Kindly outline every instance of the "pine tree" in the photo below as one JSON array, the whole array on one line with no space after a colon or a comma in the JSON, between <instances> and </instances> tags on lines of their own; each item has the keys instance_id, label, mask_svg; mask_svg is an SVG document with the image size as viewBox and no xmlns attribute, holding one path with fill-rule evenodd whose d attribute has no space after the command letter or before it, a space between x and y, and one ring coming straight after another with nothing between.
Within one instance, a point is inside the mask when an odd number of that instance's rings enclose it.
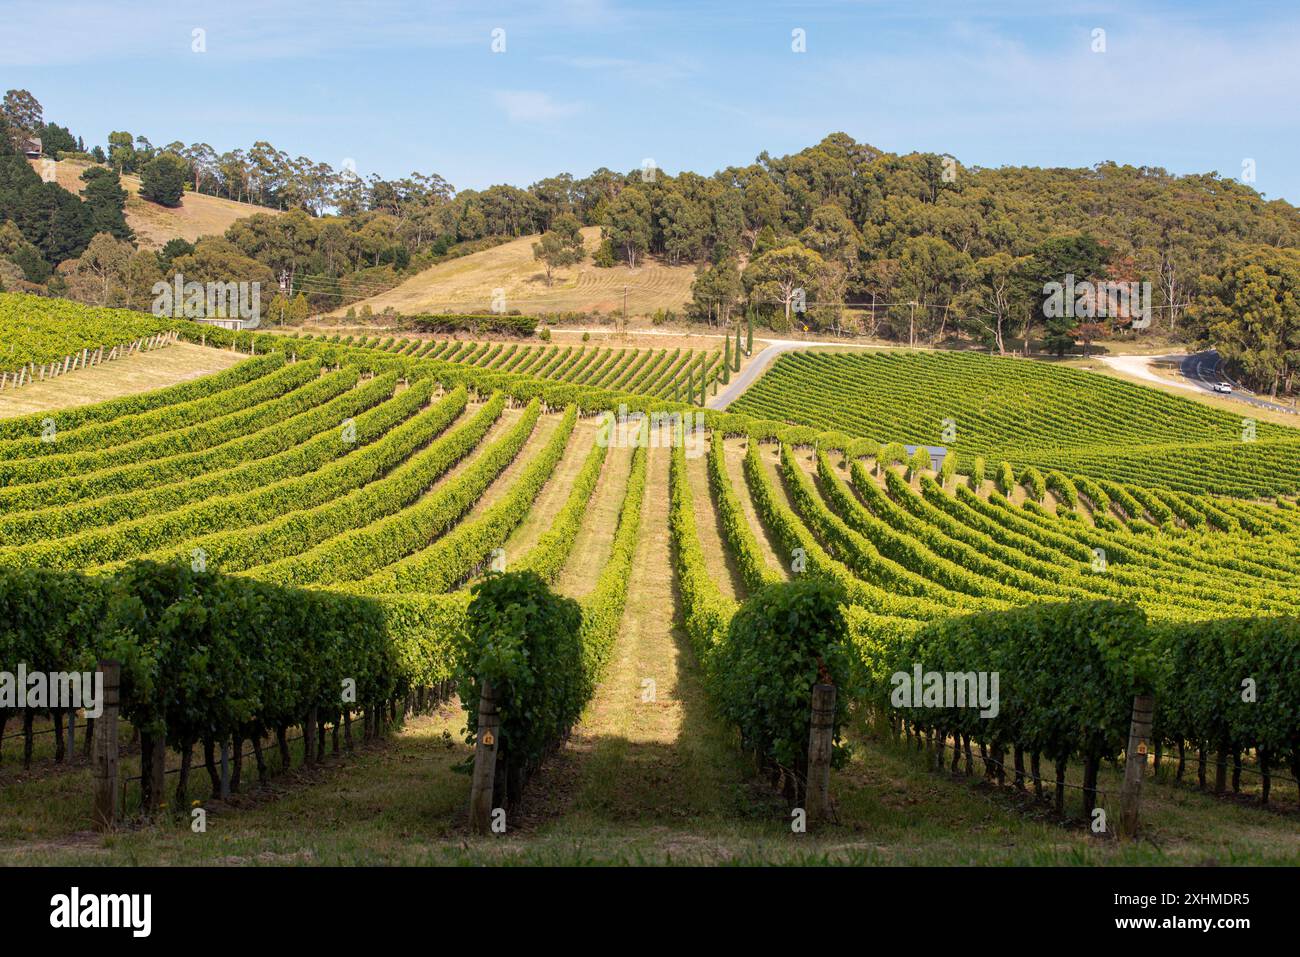
<instances>
[{"instance_id":1,"label":"pine tree","mask_svg":"<svg viewBox=\"0 0 1300 957\"><path fill-rule=\"evenodd\" d=\"M86 184L82 191L84 202L90 212L92 227L95 233L105 232L119 239L132 240L134 236L125 219L124 210L128 193L122 188L119 175L114 171L97 167L90 167L80 176Z\"/></svg>"}]
</instances>

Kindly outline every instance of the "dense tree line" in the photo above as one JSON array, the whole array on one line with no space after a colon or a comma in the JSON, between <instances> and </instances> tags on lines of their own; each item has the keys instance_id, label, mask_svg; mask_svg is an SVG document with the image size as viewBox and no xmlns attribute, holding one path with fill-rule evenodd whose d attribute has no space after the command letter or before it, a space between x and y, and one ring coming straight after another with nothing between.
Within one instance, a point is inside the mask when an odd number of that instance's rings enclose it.
<instances>
[{"instance_id":1,"label":"dense tree line","mask_svg":"<svg viewBox=\"0 0 1300 957\"><path fill-rule=\"evenodd\" d=\"M291 297L304 292L314 307L329 307L364 297L441 258L511 238L542 233L534 251L548 274L591 255L595 266L640 266L647 256L697 269L690 317L724 325L743 313L770 327L876 335L911 344L973 339L1000 353L1043 347L1059 354L1102 337L1148 329L1172 338L1216 344L1250 382L1287 389L1300 365L1291 315L1291 253L1300 245L1300 212L1282 200L1267 201L1251 187L1214 173L1174 176L1163 169L1103 163L1089 169L962 166L954 157L927 153L893 155L837 132L806 150L704 175L638 168L622 174L602 167L583 179L564 173L521 188L507 185L458 192L437 173L384 180L287 154L265 141L220 154L206 143L153 146L147 138L122 131L109 134L104 170L82 192L99 224L90 233L72 195L36 188L15 163L0 175L0 210L51 266L80 255L97 231L129 241L113 212L117 173L137 173L146 199L175 205L185 189L273 207L285 216L256 215L194 249L192 266L205 271L236 256L266 267ZM47 129L37 102L24 91L9 91L2 116L12 128ZM1101 283L1150 284L1149 312L1108 300L1097 288ZM1274 291L1276 304L1239 329L1240 296L1257 295L1264 285ZM1082 285L1064 313L1052 309L1045 289L1071 277ZM601 242L588 252L576 230L599 225ZM1265 271L1263 284L1242 279L1243 262ZM1268 362L1245 360L1261 348L1274 350Z\"/></svg>"},{"instance_id":2,"label":"dense tree line","mask_svg":"<svg viewBox=\"0 0 1300 957\"><path fill-rule=\"evenodd\" d=\"M15 106L26 102L9 91L0 110L0 287L39 287L49 281L57 265L81 256L99 233L124 242L133 238L124 216L126 194L116 173L104 168L92 167L83 172L81 197L52 182L45 182L26 159L23 150L29 137L46 128L39 114Z\"/></svg>"},{"instance_id":3,"label":"dense tree line","mask_svg":"<svg viewBox=\"0 0 1300 957\"><path fill-rule=\"evenodd\" d=\"M1204 277L1202 288L1190 311L1199 339L1214 345L1239 376L1276 399L1280 392L1292 393L1296 388L1300 365L1300 250L1262 245L1238 247L1212 275Z\"/></svg>"},{"instance_id":4,"label":"dense tree line","mask_svg":"<svg viewBox=\"0 0 1300 957\"><path fill-rule=\"evenodd\" d=\"M1295 251L1300 244L1300 212L1284 201L1267 201L1251 187L1215 174L1175 176L1162 169L1103 163L1092 169L965 168L950 157L931 154L892 155L835 133L813 147L779 159L762 154L752 166L725 169L712 177L629 174L613 185L614 197L578 210L585 220L604 226L605 245L595 262L615 256L634 266L644 254L699 264L692 311L697 318L725 323L741 308L777 329L861 332L912 344L971 338L1000 353L1041 345L1058 354L1099 338L1146 329L1164 336L1218 346L1249 382L1265 388L1289 388L1300 365L1300 333L1295 315ZM1066 312L1052 310L1047 288L1074 276L1081 290ZM1137 300L1106 301L1104 284L1131 284ZM1260 270L1247 293L1239 290L1245 265ZM1249 313L1246 302L1258 303L1266 293L1273 298Z\"/></svg>"}]
</instances>

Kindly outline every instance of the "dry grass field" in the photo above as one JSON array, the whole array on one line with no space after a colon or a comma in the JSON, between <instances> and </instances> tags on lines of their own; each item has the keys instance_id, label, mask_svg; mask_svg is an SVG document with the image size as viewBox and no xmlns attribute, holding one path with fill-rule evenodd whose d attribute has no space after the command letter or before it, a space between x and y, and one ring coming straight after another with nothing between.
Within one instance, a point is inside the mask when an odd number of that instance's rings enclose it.
<instances>
[{"instance_id":1,"label":"dry grass field","mask_svg":"<svg viewBox=\"0 0 1300 957\"><path fill-rule=\"evenodd\" d=\"M138 176L124 175L121 180L127 192L126 217L141 247L159 249L171 238L181 238L192 242L203 236L221 235L233 222L257 213L278 214L277 210L191 192L185 192L180 208L169 209L142 199L138 195L140 183ZM79 176L91 164L68 160L57 163L57 182L78 196L84 184ZM39 162L33 161L33 166L40 172Z\"/></svg>"},{"instance_id":2,"label":"dry grass field","mask_svg":"<svg viewBox=\"0 0 1300 957\"><path fill-rule=\"evenodd\" d=\"M70 373L48 381L38 382L16 389L0 390L0 419L31 413L101 402L127 395L151 391L222 370L245 358L245 354L184 343L177 343L161 349L139 353L101 365Z\"/></svg>"},{"instance_id":3,"label":"dry grass field","mask_svg":"<svg viewBox=\"0 0 1300 957\"><path fill-rule=\"evenodd\" d=\"M689 300L694 273L693 266L668 266L649 259L632 271L623 265L605 269L593 266L589 255L599 244L599 227L587 227L582 230L589 257L581 265L555 271L549 286L542 265L533 259L532 246L538 236L524 237L484 251L433 266L387 292L353 304L358 311L367 304L375 314L390 306L402 314L451 311L488 312L496 289L503 290L507 308L529 313L575 311L612 313L623 309L625 286L629 315L646 315L660 309L681 310ZM331 315L344 315L347 309L340 309Z\"/></svg>"}]
</instances>

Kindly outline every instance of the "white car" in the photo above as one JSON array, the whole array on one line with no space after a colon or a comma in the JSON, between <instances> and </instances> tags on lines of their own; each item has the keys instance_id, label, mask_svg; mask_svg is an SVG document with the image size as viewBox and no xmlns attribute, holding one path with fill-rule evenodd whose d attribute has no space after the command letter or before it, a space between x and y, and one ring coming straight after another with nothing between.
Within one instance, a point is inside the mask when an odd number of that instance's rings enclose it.
<instances>
[{"instance_id":1,"label":"white car","mask_svg":"<svg viewBox=\"0 0 1300 957\"><path fill-rule=\"evenodd\" d=\"M1217 393L1228 394L1233 394L1233 387L1227 383L1221 382L1213 385L1213 391Z\"/></svg>"}]
</instances>

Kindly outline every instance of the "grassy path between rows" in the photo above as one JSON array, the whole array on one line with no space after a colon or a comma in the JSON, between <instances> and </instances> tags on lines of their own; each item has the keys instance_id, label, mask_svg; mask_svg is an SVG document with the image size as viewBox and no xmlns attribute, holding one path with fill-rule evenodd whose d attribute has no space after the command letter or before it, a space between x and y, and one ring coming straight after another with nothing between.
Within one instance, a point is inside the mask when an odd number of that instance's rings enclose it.
<instances>
[{"instance_id":1,"label":"grassy path between rows","mask_svg":"<svg viewBox=\"0 0 1300 957\"><path fill-rule=\"evenodd\" d=\"M749 526L753 532L769 566L780 572L787 580L790 576L789 568L782 561L766 526L759 518L744 475L743 462L748 447L745 439L731 439L724 442L724 459L731 486L739 500Z\"/></svg>"},{"instance_id":2,"label":"grassy path between rows","mask_svg":"<svg viewBox=\"0 0 1300 957\"><path fill-rule=\"evenodd\" d=\"M629 477L632 454L630 449L611 447L607 452L597 484L570 554L556 583L557 592L580 600L592 590L610 554Z\"/></svg>"},{"instance_id":3,"label":"grassy path between rows","mask_svg":"<svg viewBox=\"0 0 1300 957\"><path fill-rule=\"evenodd\" d=\"M724 595L738 601L747 597L744 582L731 550L726 543L725 534L709 482L708 463L703 456L695 458L686 457L686 467L697 531L710 577L716 582Z\"/></svg>"},{"instance_id":4,"label":"grassy path between rows","mask_svg":"<svg viewBox=\"0 0 1300 957\"><path fill-rule=\"evenodd\" d=\"M558 842L627 844L633 831L631 854L665 852L659 842L665 830L686 827L692 830L715 828L735 817L746 792L741 759L730 734L709 715L703 687L684 634L678 628L680 614L668 530L668 448L650 449L648 481L641 536L634 559L623 626L600 688L566 748L537 779L540 833Z\"/></svg>"},{"instance_id":5,"label":"grassy path between rows","mask_svg":"<svg viewBox=\"0 0 1300 957\"><path fill-rule=\"evenodd\" d=\"M508 562L526 555L550 527L552 520L563 507L571 492L575 481L594 445L599 424L598 418L589 417L579 420L566 446L564 454L521 523L509 536L504 546Z\"/></svg>"}]
</instances>

